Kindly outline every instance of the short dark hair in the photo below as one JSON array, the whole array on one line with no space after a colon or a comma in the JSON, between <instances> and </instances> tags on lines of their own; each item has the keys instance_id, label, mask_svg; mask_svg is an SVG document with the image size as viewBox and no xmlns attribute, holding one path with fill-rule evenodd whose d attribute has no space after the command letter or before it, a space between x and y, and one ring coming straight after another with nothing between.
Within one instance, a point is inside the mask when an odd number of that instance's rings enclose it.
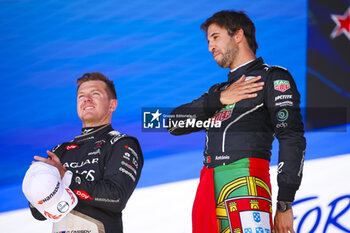
<instances>
[{"instance_id":1,"label":"short dark hair","mask_svg":"<svg viewBox=\"0 0 350 233\"><path fill-rule=\"evenodd\" d=\"M206 32L211 24L215 23L221 27L223 27L227 30L229 35L232 37L237 30L242 29L247 40L248 44L250 48L255 54L258 47L255 36L255 28L254 24L251 20L243 11L224 10L214 14L214 15L209 18L201 25L201 29Z\"/></svg>"},{"instance_id":2,"label":"short dark hair","mask_svg":"<svg viewBox=\"0 0 350 233\"><path fill-rule=\"evenodd\" d=\"M117 99L117 96L115 88L114 83L104 75L101 73L97 72L94 72L90 73L86 73L81 76L83 77L78 78L76 82L77 86L77 92L82 83L84 83L88 81L101 81L105 83L107 87L107 90L106 90L110 99Z\"/></svg>"}]
</instances>

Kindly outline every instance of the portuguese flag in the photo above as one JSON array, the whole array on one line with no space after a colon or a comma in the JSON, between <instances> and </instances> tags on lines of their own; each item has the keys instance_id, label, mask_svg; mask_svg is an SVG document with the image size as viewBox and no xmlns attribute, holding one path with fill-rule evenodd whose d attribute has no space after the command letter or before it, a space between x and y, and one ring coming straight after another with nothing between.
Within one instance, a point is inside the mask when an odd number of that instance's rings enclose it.
<instances>
[{"instance_id":1,"label":"portuguese flag","mask_svg":"<svg viewBox=\"0 0 350 233\"><path fill-rule=\"evenodd\" d=\"M211 169L204 167L201 172L200 182L197 191L192 214L193 233L212 233L216 232L223 233L249 232L249 228L254 231L260 229L264 232L273 229L272 220L271 188L269 174L269 162L263 159L253 158L244 158L228 165L219 166Z\"/></svg>"}]
</instances>

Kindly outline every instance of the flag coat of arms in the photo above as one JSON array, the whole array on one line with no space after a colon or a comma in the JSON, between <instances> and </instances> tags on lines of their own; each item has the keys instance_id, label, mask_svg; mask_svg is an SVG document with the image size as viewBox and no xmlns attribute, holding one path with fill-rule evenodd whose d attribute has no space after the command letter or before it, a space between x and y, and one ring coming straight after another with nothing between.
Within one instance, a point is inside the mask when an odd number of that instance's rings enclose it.
<instances>
[{"instance_id":1,"label":"flag coat of arms","mask_svg":"<svg viewBox=\"0 0 350 233\"><path fill-rule=\"evenodd\" d=\"M272 224L270 216L272 212L272 205L270 200L265 198L253 196L247 196L243 198L242 197L227 199L225 202L226 210L229 217L229 221L230 229L232 233L271 233L271 228Z\"/></svg>"}]
</instances>

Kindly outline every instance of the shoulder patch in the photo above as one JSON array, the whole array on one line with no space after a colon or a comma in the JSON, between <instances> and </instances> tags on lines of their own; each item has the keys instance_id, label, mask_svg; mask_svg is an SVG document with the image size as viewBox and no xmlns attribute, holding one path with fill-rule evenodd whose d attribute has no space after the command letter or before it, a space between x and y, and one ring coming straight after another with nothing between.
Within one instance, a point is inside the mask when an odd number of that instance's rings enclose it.
<instances>
[{"instance_id":1,"label":"shoulder patch","mask_svg":"<svg viewBox=\"0 0 350 233\"><path fill-rule=\"evenodd\" d=\"M275 80L274 83L274 89L277 91L284 92L289 89L290 89L291 85L290 87L290 82L287 80Z\"/></svg>"},{"instance_id":2,"label":"shoulder patch","mask_svg":"<svg viewBox=\"0 0 350 233\"><path fill-rule=\"evenodd\" d=\"M122 138L124 137L128 137L126 136L128 135L122 134L118 132L119 134L114 136L110 141L111 145L112 145Z\"/></svg>"}]
</instances>

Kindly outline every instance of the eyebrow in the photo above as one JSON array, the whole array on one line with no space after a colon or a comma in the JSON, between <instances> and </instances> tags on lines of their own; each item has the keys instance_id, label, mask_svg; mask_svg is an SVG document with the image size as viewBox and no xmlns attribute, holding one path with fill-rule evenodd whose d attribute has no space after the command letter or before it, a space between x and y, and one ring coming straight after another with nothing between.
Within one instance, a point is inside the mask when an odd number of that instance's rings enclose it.
<instances>
[{"instance_id":1,"label":"eyebrow","mask_svg":"<svg viewBox=\"0 0 350 233\"><path fill-rule=\"evenodd\" d=\"M208 44L209 42L209 38L211 38L215 36L215 35L219 35L221 33L217 32L214 32L208 36L207 39Z\"/></svg>"},{"instance_id":2,"label":"eyebrow","mask_svg":"<svg viewBox=\"0 0 350 233\"><path fill-rule=\"evenodd\" d=\"M221 33L217 32L215 32L213 33L208 37L212 37Z\"/></svg>"},{"instance_id":3,"label":"eyebrow","mask_svg":"<svg viewBox=\"0 0 350 233\"><path fill-rule=\"evenodd\" d=\"M99 89L93 89L90 91L87 92L92 92L96 91L101 92ZM79 91L78 90L77 95L84 93L86 92Z\"/></svg>"}]
</instances>

